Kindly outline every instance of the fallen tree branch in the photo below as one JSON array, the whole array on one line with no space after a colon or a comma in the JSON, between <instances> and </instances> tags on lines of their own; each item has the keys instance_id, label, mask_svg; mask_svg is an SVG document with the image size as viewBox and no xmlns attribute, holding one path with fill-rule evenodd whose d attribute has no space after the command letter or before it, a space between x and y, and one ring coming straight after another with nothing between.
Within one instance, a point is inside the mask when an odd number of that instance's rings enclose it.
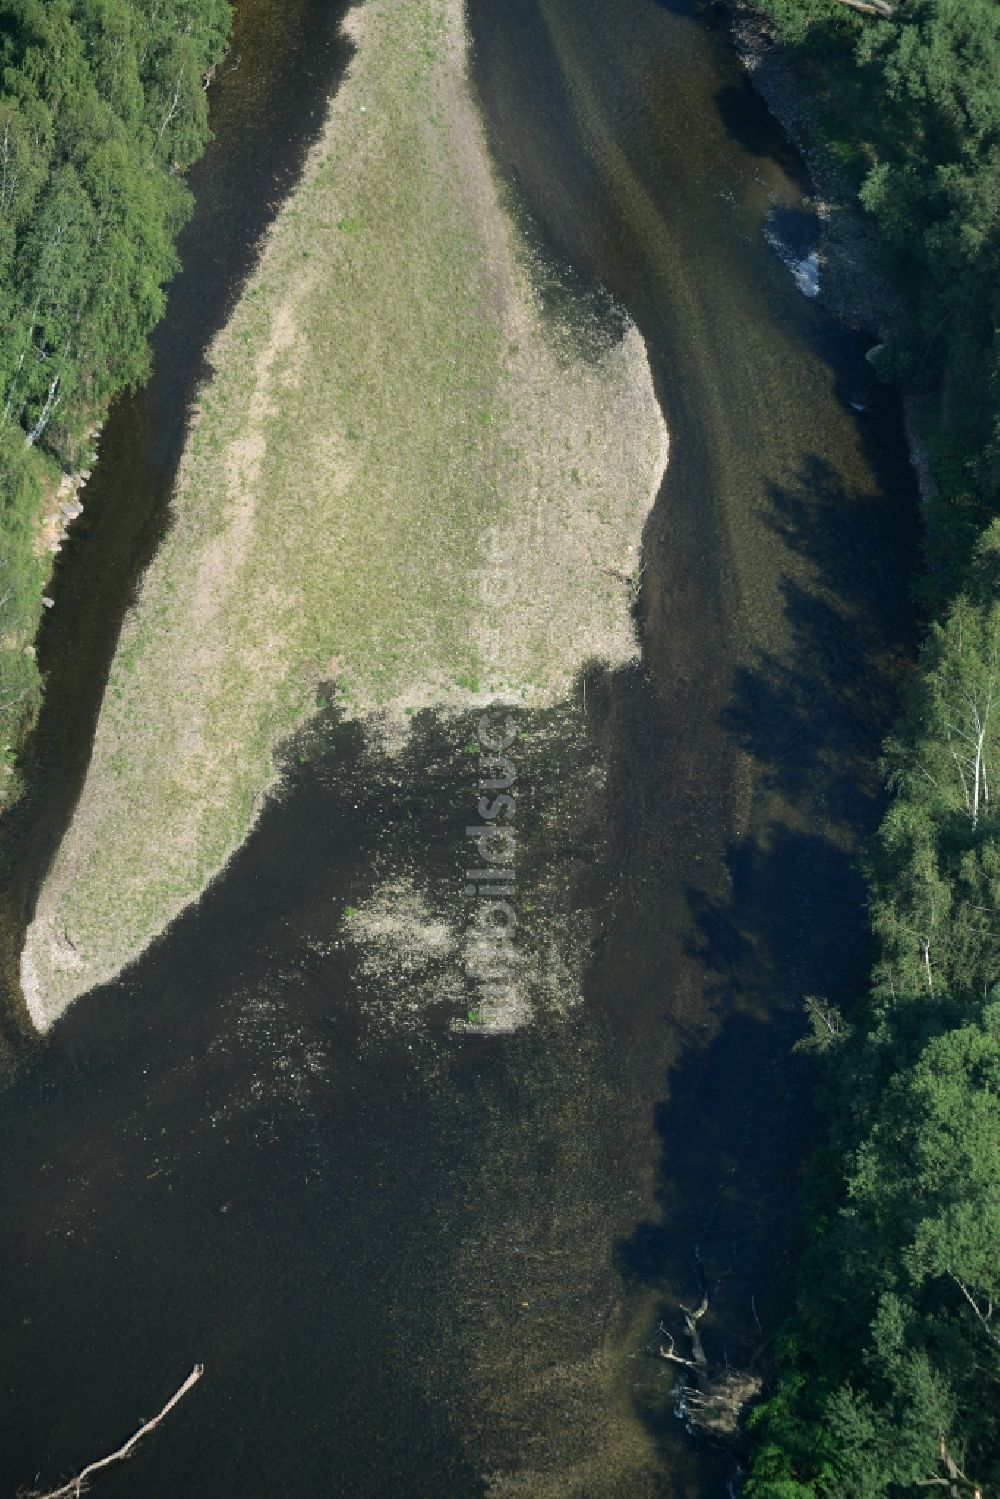
<instances>
[{"instance_id":1,"label":"fallen tree branch","mask_svg":"<svg viewBox=\"0 0 1000 1499\"><path fill-rule=\"evenodd\" d=\"M199 1380L204 1371L203 1364L196 1364L187 1378L154 1418L146 1422L116 1451L88 1465L70 1481L54 1490L28 1495L24 1499L80 1499L86 1480L94 1473L118 1461L128 1458L141 1440L158 1425Z\"/></svg>"},{"instance_id":2,"label":"fallen tree branch","mask_svg":"<svg viewBox=\"0 0 1000 1499\"><path fill-rule=\"evenodd\" d=\"M689 1309L682 1304L680 1309L684 1315L686 1329L692 1345L692 1352L695 1365L702 1371L707 1371L708 1362L701 1339L698 1325L709 1309L708 1291L704 1289L701 1305L695 1310Z\"/></svg>"},{"instance_id":3,"label":"fallen tree branch","mask_svg":"<svg viewBox=\"0 0 1000 1499\"><path fill-rule=\"evenodd\" d=\"M661 1342L659 1349L660 1358L679 1364L684 1367L692 1369L698 1367L690 1360L675 1352L675 1338L664 1328L662 1320L659 1325L661 1331L669 1340L670 1348L665 1348Z\"/></svg>"},{"instance_id":4,"label":"fallen tree branch","mask_svg":"<svg viewBox=\"0 0 1000 1499\"><path fill-rule=\"evenodd\" d=\"M659 1344L659 1357L690 1372L690 1376L679 1375L674 1386L675 1414L684 1420L690 1432L696 1431L726 1445L738 1444L741 1418L746 1408L760 1397L763 1381L759 1375L749 1370L731 1369L724 1350L725 1368L720 1369L711 1365L701 1338L700 1325L710 1312L710 1293L699 1248L695 1245L695 1257L701 1300L696 1307L679 1304L691 1350L690 1358L676 1351L676 1340L661 1321L658 1329L666 1341ZM751 1303L758 1332L760 1325L753 1296Z\"/></svg>"},{"instance_id":5,"label":"fallen tree branch","mask_svg":"<svg viewBox=\"0 0 1000 1499\"><path fill-rule=\"evenodd\" d=\"M887 0L839 0L840 3L864 15L874 16L882 19L893 20L894 10Z\"/></svg>"}]
</instances>

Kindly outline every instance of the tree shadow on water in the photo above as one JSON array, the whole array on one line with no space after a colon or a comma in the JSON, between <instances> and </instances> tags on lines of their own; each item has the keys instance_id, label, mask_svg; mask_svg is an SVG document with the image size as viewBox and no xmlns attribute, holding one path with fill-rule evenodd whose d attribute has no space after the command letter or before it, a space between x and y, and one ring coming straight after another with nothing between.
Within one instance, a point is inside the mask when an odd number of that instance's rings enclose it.
<instances>
[{"instance_id":1,"label":"tree shadow on water","mask_svg":"<svg viewBox=\"0 0 1000 1499\"><path fill-rule=\"evenodd\" d=\"M821 1135L814 1100L819 1069L793 1045L804 1032L803 999L814 993L848 1009L864 988L871 953L858 851L876 826L884 802L876 762L910 655L913 631L909 592L913 554L912 489L900 486L858 491L820 456L805 456L793 480L767 486L758 521L772 531L783 561L781 629L769 635L766 649L743 651L718 718L722 754L732 753L745 789L724 859L725 878L714 886L692 866L685 887L688 922L683 954L686 1013L698 1012L701 1026L688 1024L654 1116L660 1156L655 1209L617 1248L617 1262L626 1280L655 1290L663 1327L688 1354L682 1306L696 1307L707 1290L710 1308L700 1328L711 1365L744 1367L775 1334L795 1285L793 1251L803 1161ZM654 1436L668 1445L677 1428L664 1410L645 1412ZM666 1023L678 1026L669 1004Z\"/></svg>"},{"instance_id":2,"label":"tree shadow on water","mask_svg":"<svg viewBox=\"0 0 1000 1499\"><path fill-rule=\"evenodd\" d=\"M669 1074L666 1100L656 1108L656 1130L662 1147L657 1220L643 1222L618 1249L618 1262L627 1276L669 1289L663 1317L677 1319L677 1301L698 1300L697 1252L709 1282L722 1281L712 1304L705 1344L728 1341L731 1350L755 1338L750 1296L761 1314L785 1267L801 1156L813 1129L808 1110L814 1069L791 1049L801 1030L801 997L815 990L842 1001L859 980L864 968L864 944L857 941L864 892L848 858L820 836L783 832L767 848L745 844L731 854L732 898L722 902L688 887L693 923L687 954L701 969L706 1005L723 1022L705 1046L687 1048Z\"/></svg>"},{"instance_id":3,"label":"tree shadow on water","mask_svg":"<svg viewBox=\"0 0 1000 1499\"><path fill-rule=\"evenodd\" d=\"M908 588L915 551L910 496L852 492L831 464L814 454L804 458L795 482L769 485L764 522L790 556L790 567L781 584L783 612L789 643L740 665L723 721L732 738L754 762L758 784L784 797L798 818L821 819L854 841L870 833L881 798L875 764L895 707L899 684L912 652L912 612Z\"/></svg>"}]
</instances>

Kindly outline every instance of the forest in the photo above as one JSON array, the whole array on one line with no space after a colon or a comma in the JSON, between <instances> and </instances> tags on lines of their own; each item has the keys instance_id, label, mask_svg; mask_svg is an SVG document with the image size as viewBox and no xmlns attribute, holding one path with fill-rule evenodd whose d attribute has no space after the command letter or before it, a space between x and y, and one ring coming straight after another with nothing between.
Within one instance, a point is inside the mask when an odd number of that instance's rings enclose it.
<instances>
[{"instance_id":1,"label":"forest","mask_svg":"<svg viewBox=\"0 0 1000 1499\"><path fill-rule=\"evenodd\" d=\"M865 860L875 955L870 989L845 1016L817 995L806 1002L811 1034L799 1045L820 1055L825 1143L809 1163L795 1307L778 1340L776 1389L750 1419L754 1456L745 1492L752 1499L805 1499L809 1496L987 1495L1000 1491L1000 862L997 775L1000 743L1000 11L993 0L898 0L897 4L855 5L839 0L763 0L780 38L814 96L830 145L855 176L860 202L875 221L892 277L906 299L906 326L886 355L885 372L918 399L938 492L926 504L925 640L896 731L884 752L888 810Z\"/></svg>"},{"instance_id":2,"label":"forest","mask_svg":"<svg viewBox=\"0 0 1000 1499\"><path fill-rule=\"evenodd\" d=\"M192 203L180 174L198 157L208 138L206 81L226 44L230 19L228 0L0 0L0 594L3 618L0 634L0 805L12 800L17 788L16 755L37 711L42 687L33 651L50 557L39 542L41 517L51 505L61 474L78 467L113 396L147 377L149 362L147 336L164 311L164 286L177 269L174 240Z\"/></svg>"}]
</instances>

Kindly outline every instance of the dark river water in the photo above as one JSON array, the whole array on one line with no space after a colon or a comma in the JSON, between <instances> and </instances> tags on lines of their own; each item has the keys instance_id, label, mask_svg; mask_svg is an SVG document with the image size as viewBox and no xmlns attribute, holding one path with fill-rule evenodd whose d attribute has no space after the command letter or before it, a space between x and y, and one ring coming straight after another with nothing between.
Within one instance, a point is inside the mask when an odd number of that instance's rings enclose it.
<instances>
[{"instance_id":1,"label":"dark river water","mask_svg":"<svg viewBox=\"0 0 1000 1499\"><path fill-rule=\"evenodd\" d=\"M773 1332L787 1296L799 1169L813 1131L810 1068L792 1053L805 993L849 1002L868 960L856 852L880 810L873 763L908 655L917 511L894 402L869 380L863 349L799 292L787 263L803 237L801 168L716 31L683 0L469 0L475 80L510 203L554 268L551 292L624 306L644 334L672 440L669 471L647 526L638 610L643 663L611 676L594 667L568 702L527 722L517 761L525 940L580 969L520 1033L503 1039L457 1034L437 1007L407 1006L424 977L374 968L346 933L345 912L391 882L414 881L449 919L460 920L465 829L479 792L465 747L474 726L421 714L398 760L324 713L290 750L285 784L226 873L125 978L79 1001L38 1047L7 1022L18 1065L0 1101L1 1495L67 1474L117 1445L202 1361L203 1380L131 1461L96 1481L108 1499L292 1495L475 1497L722 1495L733 1462L692 1442L672 1413L670 1368L651 1354L657 1322L680 1334L678 1303L699 1299L699 1262L712 1294L704 1335L709 1357L739 1365ZM213 97L216 139L191 179L198 197L148 390L114 410L40 647L50 682L29 795L8 831L5 941L10 962L38 879L77 793L120 615L161 531L186 413L205 354L345 64L336 7L313 0L242 0L233 53ZM785 258L768 244L767 224L786 225Z\"/></svg>"}]
</instances>

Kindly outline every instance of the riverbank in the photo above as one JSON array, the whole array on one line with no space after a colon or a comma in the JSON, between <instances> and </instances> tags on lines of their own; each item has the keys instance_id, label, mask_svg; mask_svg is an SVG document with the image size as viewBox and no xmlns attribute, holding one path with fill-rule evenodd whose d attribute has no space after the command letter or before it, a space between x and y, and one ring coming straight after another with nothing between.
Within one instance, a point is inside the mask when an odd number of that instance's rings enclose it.
<instances>
[{"instance_id":1,"label":"riverbank","mask_svg":"<svg viewBox=\"0 0 1000 1499\"><path fill-rule=\"evenodd\" d=\"M806 163L814 191L810 203L819 225L820 301L842 325L867 335L884 351L901 344L908 330L909 318L893 279L876 227L859 202L857 177L848 170L830 137L808 88L781 45L768 18L744 0L724 0L733 46L753 85ZM906 436L912 465L929 529L929 510L939 493L925 432L928 419L927 400L901 385Z\"/></svg>"},{"instance_id":2,"label":"riverbank","mask_svg":"<svg viewBox=\"0 0 1000 1499\"><path fill-rule=\"evenodd\" d=\"M76 491L92 458L94 432L117 397L149 376L149 335L164 313L165 286L177 270L176 239L191 206L183 175L201 154L208 138L206 92L229 35L231 15L227 0L200 0L192 6L162 5L149 14L138 4L62 17L43 7L9 17L0 36L4 162L0 278L5 288L5 316L0 338L0 484L4 498L0 523L0 768L0 811L17 800L23 785L19 764L42 705L43 677L36 664L38 633L54 556L62 545L65 522L77 518Z\"/></svg>"},{"instance_id":3,"label":"riverbank","mask_svg":"<svg viewBox=\"0 0 1000 1499\"><path fill-rule=\"evenodd\" d=\"M351 14L356 56L297 190L276 223L258 269L211 354L214 376L200 397L175 491L174 522L121 634L81 800L39 899L21 963L24 992L35 1024L44 1029L75 996L115 975L197 895L244 839L278 773L276 746L324 700L397 736L415 710L430 703L458 709L499 696L537 706L562 699L589 658L620 664L636 652L630 609L641 529L665 464L666 438L638 333L614 341L596 325L548 319L533 292L529 255L500 203L467 87L463 14L455 0L412 7L393 2ZM495 646L496 608L483 609L483 590L502 602L503 651Z\"/></svg>"},{"instance_id":4,"label":"riverbank","mask_svg":"<svg viewBox=\"0 0 1000 1499\"><path fill-rule=\"evenodd\" d=\"M840 322L885 344L898 338L906 314L885 264L876 229L858 203L858 184L830 144L809 91L778 41L766 16L738 0L725 9L734 48L754 87L779 123L807 166L814 193L806 205L813 207L819 226L820 300Z\"/></svg>"},{"instance_id":5,"label":"riverbank","mask_svg":"<svg viewBox=\"0 0 1000 1499\"><path fill-rule=\"evenodd\" d=\"M995 1336L988 1325L997 1254L986 1225L996 1194L996 1109L987 1102L1000 1055L995 996L1000 963L995 916L996 835L980 791L980 771L999 751L990 717L1000 649L997 494L980 456L983 438L996 424L996 401L975 371L975 333L992 327L995 279L986 247L997 216L988 203L998 115L980 109L980 83L994 74L1000 31L988 5L959 14L925 5L879 50L803 46L803 76L757 14L737 7L732 20L734 42L759 92L799 146L817 186L830 310L884 346L869 358L902 392L910 459L923 503L924 576L917 586L935 611L882 762L888 809L865 854L866 895L873 940L872 974L843 1010L825 998L806 1001L813 1033L803 1047L821 1055L826 1139L811 1163L792 1302L778 1344L768 1400L751 1418L752 1450L746 1493L754 1499L864 1490L881 1495L961 1482L979 1494L997 1484L1000 1441L989 1394L1000 1382ZM878 88L871 56L884 62L894 90L896 149L832 97L838 89ZM864 186L837 162L838 151L853 152ZM949 259L950 242L963 238L969 253ZM960 137L951 161L945 121ZM910 201L900 209L899 181L907 181ZM879 235L893 242L893 270ZM965 379L975 396L956 397ZM931 57L934 87L923 85Z\"/></svg>"}]
</instances>

